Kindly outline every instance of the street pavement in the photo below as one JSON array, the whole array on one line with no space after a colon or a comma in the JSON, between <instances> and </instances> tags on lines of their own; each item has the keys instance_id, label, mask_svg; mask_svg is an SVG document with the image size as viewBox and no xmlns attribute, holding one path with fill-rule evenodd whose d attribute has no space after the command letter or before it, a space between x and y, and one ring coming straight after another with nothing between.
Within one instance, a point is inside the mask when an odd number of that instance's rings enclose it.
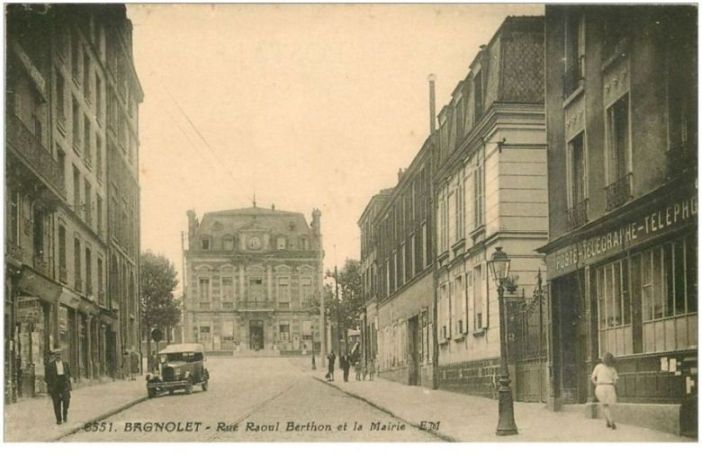
<instances>
[{"instance_id":1,"label":"street pavement","mask_svg":"<svg viewBox=\"0 0 702 464\"><path fill-rule=\"evenodd\" d=\"M296 363L284 358L238 358L208 357L207 364L210 374L209 389L204 393L197 386L192 394L179 393L161 396L140 403L104 420L97 426L66 437L61 441L80 442L211 442L215 441L238 442L350 442L354 441L373 442L408 441L413 442L440 441L436 436L422 431L338 390L317 381Z\"/></svg>"},{"instance_id":2,"label":"street pavement","mask_svg":"<svg viewBox=\"0 0 702 464\"><path fill-rule=\"evenodd\" d=\"M331 385L414 425L430 428L432 423L438 425L437 435L447 440L462 442L696 442L692 439L641 427L617 423L617 430L607 428L603 419L587 419L579 408L566 412L553 412L540 403L514 402L514 413L519 434L510 436L495 436L498 417L498 401L487 398L406 385L378 378L373 381L356 381L351 371L348 382L343 382L341 371L336 371L335 382L326 382L324 378L325 370L309 371L318 381Z\"/></svg>"},{"instance_id":3,"label":"street pavement","mask_svg":"<svg viewBox=\"0 0 702 464\"><path fill-rule=\"evenodd\" d=\"M71 397L68 422L60 425L56 425L51 398L47 394L34 398L21 399L18 403L6 404L4 408L4 437L6 442L43 442L54 441L82 427L86 422L98 419L128 407L146 398L145 381L143 377L137 377L135 381L125 380L108 381L100 384L82 387L74 385Z\"/></svg>"},{"instance_id":4,"label":"street pavement","mask_svg":"<svg viewBox=\"0 0 702 464\"><path fill-rule=\"evenodd\" d=\"M311 370L309 358L236 358L211 356L206 360L211 376L208 392L203 392L197 386L192 394L178 393L145 400L145 383L143 377L136 381L118 381L74 390L68 424L58 425L54 423L51 403L48 397L25 401L5 407L5 441L132 442L350 442L354 441L407 442L444 441L489 442L690 442L695 440L621 423L615 431L606 428L603 420L586 419L580 412L551 412L541 404L515 402L515 417L519 430L518 436L496 437L497 402L490 399L404 385L380 379L360 382L352 378L345 384L338 370L335 383L323 380L324 369Z\"/></svg>"}]
</instances>

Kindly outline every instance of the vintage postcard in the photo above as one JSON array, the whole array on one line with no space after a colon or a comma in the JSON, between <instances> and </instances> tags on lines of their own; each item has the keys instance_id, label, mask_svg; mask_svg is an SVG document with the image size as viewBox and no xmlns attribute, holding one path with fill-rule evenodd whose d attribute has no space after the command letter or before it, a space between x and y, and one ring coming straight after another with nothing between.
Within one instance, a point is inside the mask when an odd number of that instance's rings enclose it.
<instances>
[{"instance_id":1,"label":"vintage postcard","mask_svg":"<svg viewBox=\"0 0 702 464\"><path fill-rule=\"evenodd\" d=\"M697 5L537 4L359 4L5 3L4 198L4 442L698 442L698 332Z\"/></svg>"}]
</instances>

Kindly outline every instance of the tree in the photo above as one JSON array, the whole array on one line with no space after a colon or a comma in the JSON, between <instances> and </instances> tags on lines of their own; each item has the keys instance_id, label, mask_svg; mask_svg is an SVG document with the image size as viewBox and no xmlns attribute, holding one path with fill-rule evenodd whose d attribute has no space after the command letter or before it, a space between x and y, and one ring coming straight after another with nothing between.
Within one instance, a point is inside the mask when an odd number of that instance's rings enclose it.
<instances>
[{"instance_id":1,"label":"tree","mask_svg":"<svg viewBox=\"0 0 702 464\"><path fill-rule=\"evenodd\" d=\"M141 255L140 271L142 324L147 340L147 352L151 354L151 330L158 328L167 335L167 341L170 341L170 329L180 321L180 303L175 298L173 293L178 283L175 267L166 257L147 251ZM148 361L151 362L151 355Z\"/></svg>"},{"instance_id":2,"label":"tree","mask_svg":"<svg viewBox=\"0 0 702 464\"><path fill-rule=\"evenodd\" d=\"M334 324L340 325L338 335L343 334L346 347L348 350L347 329L352 328L358 328L359 319L363 305L362 280L360 269L360 261L352 259L347 259L343 267L335 273L332 271L327 271L326 276L336 280L335 284L339 286L339 296L338 301L335 296L328 305L330 319ZM335 288L329 289L335 292Z\"/></svg>"}]
</instances>

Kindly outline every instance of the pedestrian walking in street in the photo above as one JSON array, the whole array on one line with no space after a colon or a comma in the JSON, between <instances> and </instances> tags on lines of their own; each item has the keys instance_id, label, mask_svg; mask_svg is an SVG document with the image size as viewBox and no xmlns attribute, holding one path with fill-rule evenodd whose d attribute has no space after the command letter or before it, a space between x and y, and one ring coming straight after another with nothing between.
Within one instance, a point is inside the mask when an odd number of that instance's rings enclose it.
<instances>
[{"instance_id":1,"label":"pedestrian walking in street","mask_svg":"<svg viewBox=\"0 0 702 464\"><path fill-rule=\"evenodd\" d=\"M602 405L602 410L606 420L606 424L608 428L616 429L616 425L612 418L610 406L617 402L616 385L618 378L618 374L614 366L615 361L614 356L608 352L604 356L602 362L597 365L592 372L591 379L595 386L595 394L598 400Z\"/></svg>"},{"instance_id":2,"label":"pedestrian walking in street","mask_svg":"<svg viewBox=\"0 0 702 464\"><path fill-rule=\"evenodd\" d=\"M71 376L69 364L61 360L61 350L55 349L51 351L51 358L45 369L45 381L47 385L47 390L52 399L56 422L58 424L67 422L72 387L71 384Z\"/></svg>"},{"instance_id":3,"label":"pedestrian walking in street","mask_svg":"<svg viewBox=\"0 0 702 464\"><path fill-rule=\"evenodd\" d=\"M368 367L368 371L369 381L373 381L373 378L375 374L375 360L376 359L372 358L369 360Z\"/></svg>"},{"instance_id":4,"label":"pedestrian walking in street","mask_svg":"<svg viewBox=\"0 0 702 464\"><path fill-rule=\"evenodd\" d=\"M343 372L343 376L344 382L348 382L348 378L350 369L351 362L348 356L349 355L343 355L340 360L340 366Z\"/></svg>"},{"instance_id":5,"label":"pedestrian walking in street","mask_svg":"<svg viewBox=\"0 0 702 464\"><path fill-rule=\"evenodd\" d=\"M362 380L361 373L361 364L360 360L359 360L355 362L354 366L355 374L355 378L357 381L361 381Z\"/></svg>"},{"instance_id":6,"label":"pedestrian walking in street","mask_svg":"<svg viewBox=\"0 0 702 464\"><path fill-rule=\"evenodd\" d=\"M329 381L334 381L334 370L336 357L334 351L332 350L327 357L328 363L328 371L326 375L326 379Z\"/></svg>"}]
</instances>

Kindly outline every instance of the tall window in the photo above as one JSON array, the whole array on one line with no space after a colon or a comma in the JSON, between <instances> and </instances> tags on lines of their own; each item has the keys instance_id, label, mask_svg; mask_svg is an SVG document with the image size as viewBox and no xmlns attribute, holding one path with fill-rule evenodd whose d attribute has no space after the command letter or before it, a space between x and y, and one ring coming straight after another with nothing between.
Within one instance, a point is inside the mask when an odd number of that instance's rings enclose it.
<instances>
[{"instance_id":1,"label":"tall window","mask_svg":"<svg viewBox=\"0 0 702 464\"><path fill-rule=\"evenodd\" d=\"M84 158L85 162L88 167L92 166L92 155L91 132L91 127L90 120L86 114L84 117L84 141L83 146Z\"/></svg>"},{"instance_id":2,"label":"tall window","mask_svg":"<svg viewBox=\"0 0 702 464\"><path fill-rule=\"evenodd\" d=\"M102 94L102 82L100 77L96 72L95 77L95 109L98 122L102 125L102 103L103 99Z\"/></svg>"},{"instance_id":3,"label":"tall window","mask_svg":"<svg viewBox=\"0 0 702 464\"><path fill-rule=\"evenodd\" d=\"M45 251L45 222L46 216L44 211L39 206L34 206L33 211L33 227L32 231L33 235L33 248L35 257L42 259L44 259Z\"/></svg>"},{"instance_id":4,"label":"tall window","mask_svg":"<svg viewBox=\"0 0 702 464\"><path fill-rule=\"evenodd\" d=\"M74 242L74 276L75 280L74 281L75 289L80 292L82 292L82 273L81 250L81 244L79 239L75 237Z\"/></svg>"},{"instance_id":5,"label":"tall window","mask_svg":"<svg viewBox=\"0 0 702 464\"><path fill-rule=\"evenodd\" d=\"M284 250L286 247L286 238L284 237L278 237L277 240L277 249L280 250Z\"/></svg>"},{"instance_id":6,"label":"tall window","mask_svg":"<svg viewBox=\"0 0 702 464\"><path fill-rule=\"evenodd\" d=\"M289 308L290 302L290 278L287 276L278 277L278 299L279 307L283 309Z\"/></svg>"},{"instance_id":7,"label":"tall window","mask_svg":"<svg viewBox=\"0 0 702 464\"><path fill-rule=\"evenodd\" d=\"M81 138L80 123L80 107L78 101L74 98L72 98L72 142L73 146L76 151L80 151L81 147L81 143L80 142Z\"/></svg>"},{"instance_id":8,"label":"tall window","mask_svg":"<svg viewBox=\"0 0 702 464\"><path fill-rule=\"evenodd\" d=\"M584 15L576 12L572 12L567 16L566 23L565 44L566 56L565 63L564 96L569 95L580 87L584 78L585 38L585 20Z\"/></svg>"},{"instance_id":9,"label":"tall window","mask_svg":"<svg viewBox=\"0 0 702 464\"><path fill-rule=\"evenodd\" d=\"M104 280L103 260L98 257L97 262L97 283L98 299L99 303L104 304L104 283L103 278Z\"/></svg>"},{"instance_id":10,"label":"tall window","mask_svg":"<svg viewBox=\"0 0 702 464\"><path fill-rule=\"evenodd\" d=\"M582 132L568 143L568 151L570 163L570 198L571 206L577 205L583 202L587 197L586 190L586 178L585 159L583 137Z\"/></svg>"},{"instance_id":11,"label":"tall window","mask_svg":"<svg viewBox=\"0 0 702 464\"><path fill-rule=\"evenodd\" d=\"M609 185L623 178L629 171L628 163L630 146L629 131L629 99L627 94L620 99L607 109L608 139L609 162L608 167L609 173L608 177Z\"/></svg>"},{"instance_id":12,"label":"tall window","mask_svg":"<svg viewBox=\"0 0 702 464\"><path fill-rule=\"evenodd\" d=\"M102 181L103 175L103 168L102 145L102 138L97 133L95 138L96 150L96 176L98 181Z\"/></svg>"},{"instance_id":13,"label":"tall window","mask_svg":"<svg viewBox=\"0 0 702 464\"><path fill-rule=\"evenodd\" d=\"M58 250L59 272L59 276L61 281L65 283L66 275L67 260L66 249L67 244L66 241L66 230L63 225L59 225L58 230Z\"/></svg>"},{"instance_id":14,"label":"tall window","mask_svg":"<svg viewBox=\"0 0 702 464\"><path fill-rule=\"evenodd\" d=\"M475 315L474 327L477 329L487 327L486 313L483 301L483 274L481 266L476 266L473 271L473 304Z\"/></svg>"},{"instance_id":15,"label":"tall window","mask_svg":"<svg viewBox=\"0 0 702 464\"><path fill-rule=\"evenodd\" d=\"M223 237L223 246L224 250L230 251L234 249L234 240L232 236L227 236Z\"/></svg>"},{"instance_id":16,"label":"tall window","mask_svg":"<svg viewBox=\"0 0 702 464\"><path fill-rule=\"evenodd\" d=\"M74 164L73 169L73 204L74 210L76 214L80 214L81 205L80 192L80 173L77 167Z\"/></svg>"},{"instance_id":17,"label":"tall window","mask_svg":"<svg viewBox=\"0 0 702 464\"><path fill-rule=\"evenodd\" d=\"M313 295L312 282L312 277L301 277L300 282L300 289L301 301L303 305L307 305L311 304Z\"/></svg>"},{"instance_id":18,"label":"tall window","mask_svg":"<svg viewBox=\"0 0 702 464\"><path fill-rule=\"evenodd\" d=\"M484 224L485 217L484 204L485 187L484 184L484 167L481 161L474 170L474 223L476 228Z\"/></svg>"},{"instance_id":19,"label":"tall window","mask_svg":"<svg viewBox=\"0 0 702 464\"><path fill-rule=\"evenodd\" d=\"M91 91L90 78L91 74L90 73L90 59L88 54L84 51L83 58L83 80L84 94L86 101L90 102L92 97Z\"/></svg>"},{"instance_id":20,"label":"tall window","mask_svg":"<svg viewBox=\"0 0 702 464\"><path fill-rule=\"evenodd\" d=\"M56 79L55 83L56 89L56 94L58 122L63 125L66 119L65 96L65 81L63 75L59 69L55 69Z\"/></svg>"},{"instance_id":21,"label":"tall window","mask_svg":"<svg viewBox=\"0 0 702 464\"><path fill-rule=\"evenodd\" d=\"M80 74L80 65L79 60L80 54L80 44L78 32L74 29L71 34L71 63L73 79L78 81Z\"/></svg>"},{"instance_id":22,"label":"tall window","mask_svg":"<svg viewBox=\"0 0 702 464\"><path fill-rule=\"evenodd\" d=\"M92 189L90 184L86 178L84 184L84 190L85 200L84 204L85 212L85 222L90 226L92 226Z\"/></svg>"},{"instance_id":23,"label":"tall window","mask_svg":"<svg viewBox=\"0 0 702 464\"><path fill-rule=\"evenodd\" d=\"M198 281L198 293L200 302L210 302L210 279L208 278L200 277Z\"/></svg>"},{"instance_id":24,"label":"tall window","mask_svg":"<svg viewBox=\"0 0 702 464\"><path fill-rule=\"evenodd\" d=\"M263 278L259 276L254 276L249 278L248 284L248 296L247 301L251 304L261 303L265 301L265 296L263 282Z\"/></svg>"},{"instance_id":25,"label":"tall window","mask_svg":"<svg viewBox=\"0 0 702 464\"><path fill-rule=\"evenodd\" d=\"M92 274L92 260L91 251L88 247L85 250L85 268L86 290L86 295L93 295Z\"/></svg>"},{"instance_id":26,"label":"tall window","mask_svg":"<svg viewBox=\"0 0 702 464\"><path fill-rule=\"evenodd\" d=\"M222 302L234 302L234 292L233 277L222 277Z\"/></svg>"}]
</instances>

